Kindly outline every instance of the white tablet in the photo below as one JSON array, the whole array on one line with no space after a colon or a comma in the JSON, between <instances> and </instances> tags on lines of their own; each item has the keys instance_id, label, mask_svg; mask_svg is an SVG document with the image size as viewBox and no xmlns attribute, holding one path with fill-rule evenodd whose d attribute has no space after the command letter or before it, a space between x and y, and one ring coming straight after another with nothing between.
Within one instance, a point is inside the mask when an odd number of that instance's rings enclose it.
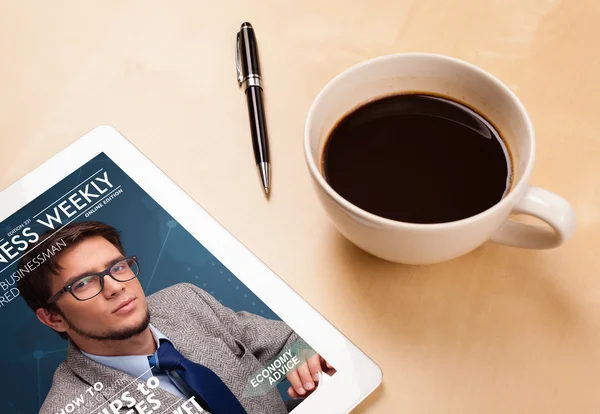
<instances>
[{"instance_id":1,"label":"white tablet","mask_svg":"<svg viewBox=\"0 0 600 414\"><path fill-rule=\"evenodd\" d=\"M165 413L261 414L344 413L350 411L381 383L382 372L375 364L111 126L99 126L0 193L0 323L3 333L1 354L4 377L0 391L0 413L27 413L154 414Z\"/></svg>"}]
</instances>

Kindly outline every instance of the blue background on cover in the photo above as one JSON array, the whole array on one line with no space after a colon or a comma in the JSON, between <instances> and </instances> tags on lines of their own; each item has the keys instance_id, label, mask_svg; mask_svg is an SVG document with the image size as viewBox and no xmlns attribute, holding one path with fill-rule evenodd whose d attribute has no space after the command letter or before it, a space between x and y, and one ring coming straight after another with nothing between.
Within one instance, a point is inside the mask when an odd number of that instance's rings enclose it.
<instances>
[{"instance_id":1,"label":"blue background on cover","mask_svg":"<svg viewBox=\"0 0 600 414\"><path fill-rule=\"evenodd\" d=\"M126 255L138 255L141 269L139 279L147 295L174 284L182 282L193 283L208 292L225 306L237 311L245 310L267 318L281 320L278 316L271 310L144 191L104 154L100 154L0 224L0 238L8 239L6 234L25 220L31 218L63 195L69 196L77 185L85 181L101 168L108 172L109 181L116 187L120 185L124 192L86 219L84 214L74 221L94 220L104 222L119 230ZM66 356L67 341L62 339L55 332L41 324L22 298L18 297L0 308L2 374L0 390L0 413L5 414L37 413L51 385L54 371ZM11 280L10 275L16 271L18 261L0 273L0 281ZM32 220L30 227L40 235L48 229ZM278 386L282 397L287 400L288 380ZM0 271L7 265L0 262ZM44 213L36 218L45 218Z\"/></svg>"}]
</instances>

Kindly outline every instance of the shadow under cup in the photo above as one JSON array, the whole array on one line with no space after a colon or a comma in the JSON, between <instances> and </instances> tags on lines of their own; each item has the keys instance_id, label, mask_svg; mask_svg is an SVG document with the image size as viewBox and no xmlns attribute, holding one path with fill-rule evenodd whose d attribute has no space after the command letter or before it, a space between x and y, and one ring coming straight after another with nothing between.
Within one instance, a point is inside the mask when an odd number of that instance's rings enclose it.
<instances>
[{"instance_id":1,"label":"shadow under cup","mask_svg":"<svg viewBox=\"0 0 600 414\"><path fill-rule=\"evenodd\" d=\"M497 79L477 67L450 57L430 54L408 53L380 57L359 64L341 73L327 84L315 99L308 115L305 127L305 156L319 198L337 229L354 243L365 250L386 259L408 263L417 263L446 260L473 249L487 240L495 229L507 218L514 203L526 190L534 159L535 144L533 129L525 109L513 93ZM322 173L322 156L327 139L338 122L354 109L370 101L386 96L411 92L446 96L475 109L497 128L510 152L512 171L512 185L507 195L490 209L465 219L453 222L434 224L417 224L400 222L377 216L357 207L340 196L327 182ZM458 224L465 226L465 230L473 229L473 236L467 244L455 249L444 247L445 254L424 254L410 251L425 243L432 244L431 249L438 243L452 243L453 232ZM478 217L506 202L507 206L493 219L479 220ZM408 246L398 247L394 238L407 236L417 240L413 247Z\"/></svg>"}]
</instances>

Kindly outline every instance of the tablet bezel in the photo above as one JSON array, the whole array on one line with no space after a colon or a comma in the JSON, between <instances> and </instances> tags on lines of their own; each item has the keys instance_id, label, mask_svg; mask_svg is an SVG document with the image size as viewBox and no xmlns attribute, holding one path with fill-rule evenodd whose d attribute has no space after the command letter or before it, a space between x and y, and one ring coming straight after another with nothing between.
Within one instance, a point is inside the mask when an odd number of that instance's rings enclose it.
<instances>
[{"instance_id":1,"label":"tablet bezel","mask_svg":"<svg viewBox=\"0 0 600 414\"><path fill-rule=\"evenodd\" d=\"M215 219L112 126L103 125L95 128L0 193L0 223L6 219L100 153L104 153L117 165L240 280L296 332L337 369L337 373L294 410L293 414L336 413L349 412L382 382L382 373L379 367L303 299Z\"/></svg>"}]
</instances>

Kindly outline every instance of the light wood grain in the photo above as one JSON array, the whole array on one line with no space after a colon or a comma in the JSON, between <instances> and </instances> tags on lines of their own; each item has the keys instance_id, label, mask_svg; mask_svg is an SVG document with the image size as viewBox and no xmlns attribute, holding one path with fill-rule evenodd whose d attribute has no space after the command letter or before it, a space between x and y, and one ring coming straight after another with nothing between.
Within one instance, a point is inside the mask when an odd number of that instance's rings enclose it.
<instances>
[{"instance_id":1,"label":"light wood grain","mask_svg":"<svg viewBox=\"0 0 600 414\"><path fill-rule=\"evenodd\" d=\"M354 411L358 413L594 413L600 412L600 140L600 57L596 44L600 36L600 3L596 0L462 0L284 1L280 0L228 1L12 1L0 1L0 189L7 186L98 124L113 124L166 173L384 369L384 385ZM488 244L459 259L433 266L413 267L388 263L367 255L343 239L329 223L312 190L302 153L303 125L311 101L328 80L347 67L371 57L401 51L437 52L464 59L493 73L513 89L526 105L537 132L537 156L532 183L559 193L571 202L578 216L578 231L566 246L550 251L527 251ZM245 19L255 25L262 63L273 166L273 187L270 202L264 199L253 162L245 100L235 81L234 32Z\"/></svg>"}]
</instances>

